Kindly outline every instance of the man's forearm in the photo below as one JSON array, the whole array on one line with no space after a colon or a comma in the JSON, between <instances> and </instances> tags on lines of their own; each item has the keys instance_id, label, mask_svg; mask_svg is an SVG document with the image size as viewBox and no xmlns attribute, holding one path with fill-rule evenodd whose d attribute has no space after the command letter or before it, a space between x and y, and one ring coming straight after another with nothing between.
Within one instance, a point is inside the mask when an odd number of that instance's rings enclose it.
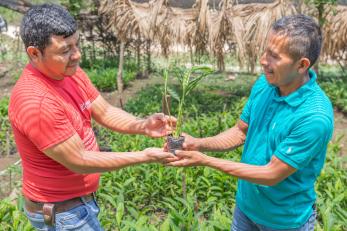
<instances>
[{"instance_id":1,"label":"man's forearm","mask_svg":"<svg viewBox=\"0 0 347 231\"><path fill-rule=\"evenodd\" d=\"M204 165L221 171L233 176L249 181L253 183L265 185L273 185L275 180L272 173L271 174L271 169L266 166L258 166L241 163L220 159L212 157L207 157L204 163Z\"/></svg>"},{"instance_id":2,"label":"man's forearm","mask_svg":"<svg viewBox=\"0 0 347 231\"><path fill-rule=\"evenodd\" d=\"M119 169L125 167L137 164L153 162L147 155L145 155L144 151L134 152L126 152L122 153L110 152L103 152L85 151L80 154L81 158L70 164L67 167L71 170L80 174L84 174L101 172L105 172Z\"/></svg>"},{"instance_id":3,"label":"man's forearm","mask_svg":"<svg viewBox=\"0 0 347 231\"><path fill-rule=\"evenodd\" d=\"M273 156L271 160L267 165L259 166L241 163L230 161L208 156L205 156L202 165L208 166L224 172L228 174L248 181L254 183L263 185L272 186L278 183L292 174L297 170L295 169Z\"/></svg>"},{"instance_id":4,"label":"man's forearm","mask_svg":"<svg viewBox=\"0 0 347 231\"><path fill-rule=\"evenodd\" d=\"M118 132L129 134L145 134L144 121L144 119L140 119L120 109L110 106L109 106L105 112L105 115L96 121L105 127Z\"/></svg>"},{"instance_id":5,"label":"man's forearm","mask_svg":"<svg viewBox=\"0 0 347 231\"><path fill-rule=\"evenodd\" d=\"M160 162L169 157L174 157L172 154L164 152L162 148L148 148L142 151L132 152L109 152L87 151L84 148L84 144L77 133L71 137L64 141L43 151L47 156L61 164L72 171L82 174L89 173L102 172L114 170L128 166L137 164L153 162Z\"/></svg>"},{"instance_id":6,"label":"man's forearm","mask_svg":"<svg viewBox=\"0 0 347 231\"><path fill-rule=\"evenodd\" d=\"M231 150L236 148L240 146L244 143L246 137L244 133L239 129L237 125L235 125L235 126L215 136L199 139L199 150L212 151L220 151Z\"/></svg>"}]
</instances>

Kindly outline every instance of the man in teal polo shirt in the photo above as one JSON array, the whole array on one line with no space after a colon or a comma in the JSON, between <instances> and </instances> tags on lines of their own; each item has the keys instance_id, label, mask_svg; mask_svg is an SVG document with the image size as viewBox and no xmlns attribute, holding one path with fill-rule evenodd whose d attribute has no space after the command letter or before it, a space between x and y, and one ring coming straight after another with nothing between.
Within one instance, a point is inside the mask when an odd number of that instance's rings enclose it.
<instances>
[{"instance_id":1,"label":"man in teal polo shirt","mask_svg":"<svg viewBox=\"0 0 347 231\"><path fill-rule=\"evenodd\" d=\"M268 36L267 46L260 60L264 72L254 84L250 96L236 125L228 130L216 136L198 139L187 135L184 147L187 151L177 151L176 155L181 158L168 164L172 166L194 166L199 165L208 166L239 178L233 222L231 230L241 231L264 230L314 230L316 215L314 207L316 196L314 189L314 184L324 164L327 147L333 131L333 109L329 100L316 82L317 76L310 68L318 58L322 42L322 35L319 27L312 18L304 15L296 15L282 18L273 24ZM244 144L244 148L241 163L234 162L205 155L198 151L205 150L229 150Z\"/></svg>"}]
</instances>

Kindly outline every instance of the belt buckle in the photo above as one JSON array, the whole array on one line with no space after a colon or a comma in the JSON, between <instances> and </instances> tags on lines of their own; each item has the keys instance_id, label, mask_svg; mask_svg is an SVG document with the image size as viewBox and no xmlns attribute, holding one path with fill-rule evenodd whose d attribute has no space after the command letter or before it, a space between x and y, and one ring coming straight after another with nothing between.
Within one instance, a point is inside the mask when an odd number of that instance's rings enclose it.
<instances>
[{"instance_id":1,"label":"belt buckle","mask_svg":"<svg viewBox=\"0 0 347 231\"><path fill-rule=\"evenodd\" d=\"M54 226L55 222L55 204L51 203L44 203L42 208L44 221L45 224L50 226Z\"/></svg>"}]
</instances>

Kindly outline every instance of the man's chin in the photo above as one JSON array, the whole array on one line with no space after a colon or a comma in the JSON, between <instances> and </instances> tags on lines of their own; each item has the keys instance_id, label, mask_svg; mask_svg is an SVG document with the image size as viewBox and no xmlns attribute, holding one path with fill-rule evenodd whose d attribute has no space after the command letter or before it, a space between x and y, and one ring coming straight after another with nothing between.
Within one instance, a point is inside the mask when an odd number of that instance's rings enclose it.
<instances>
[{"instance_id":1,"label":"man's chin","mask_svg":"<svg viewBox=\"0 0 347 231\"><path fill-rule=\"evenodd\" d=\"M276 86L273 75L271 74L265 74L265 76L267 80L268 83L273 86Z\"/></svg>"},{"instance_id":2,"label":"man's chin","mask_svg":"<svg viewBox=\"0 0 347 231\"><path fill-rule=\"evenodd\" d=\"M79 65L74 65L76 66L69 66L66 68L65 75L70 76L76 73L78 66Z\"/></svg>"}]
</instances>

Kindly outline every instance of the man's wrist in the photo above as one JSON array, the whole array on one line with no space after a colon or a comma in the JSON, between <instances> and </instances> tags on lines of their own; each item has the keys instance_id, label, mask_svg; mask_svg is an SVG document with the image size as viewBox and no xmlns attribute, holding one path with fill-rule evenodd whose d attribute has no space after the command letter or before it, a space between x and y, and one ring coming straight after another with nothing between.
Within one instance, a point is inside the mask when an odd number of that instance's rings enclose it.
<instances>
[{"instance_id":1,"label":"man's wrist","mask_svg":"<svg viewBox=\"0 0 347 231\"><path fill-rule=\"evenodd\" d=\"M141 157L142 155L145 161L145 163L150 163L154 161L153 159L147 150L146 149L142 151L139 151L138 153Z\"/></svg>"},{"instance_id":2,"label":"man's wrist","mask_svg":"<svg viewBox=\"0 0 347 231\"><path fill-rule=\"evenodd\" d=\"M146 119L138 118L137 119L137 123L139 124L138 131L137 133L141 135L147 135L146 126Z\"/></svg>"},{"instance_id":3,"label":"man's wrist","mask_svg":"<svg viewBox=\"0 0 347 231\"><path fill-rule=\"evenodd\" d=\"M202 151L206 150L205 143L207 141L206 138L195 138L196 140L196 146L197 150Z\"/></svg>"},{"instance_id":4,"label":"man's wrist","mask_svg":"<svg viewBox=\"0 0 347 231\"><path fill-rule=\"evenodd\" d=\"M152 154L150 148L146 148L148 149L144 149L143 151L140 151L141 155L143 155L145 159L145 162L148 163L154 163L158 162L157 157L156 159L155 155Z\"/></svg>"},{"instance_id":5,"label":"man's wrist","mask_svg":"<svg viewBox=\"0 0 347 231\"><path fill-rule=\"evenodd\" d=\"M209 166L211 161L211 157L205 154L204 153L201 161L201 165L204 166Z\"/></svg>"}]
</instances>

